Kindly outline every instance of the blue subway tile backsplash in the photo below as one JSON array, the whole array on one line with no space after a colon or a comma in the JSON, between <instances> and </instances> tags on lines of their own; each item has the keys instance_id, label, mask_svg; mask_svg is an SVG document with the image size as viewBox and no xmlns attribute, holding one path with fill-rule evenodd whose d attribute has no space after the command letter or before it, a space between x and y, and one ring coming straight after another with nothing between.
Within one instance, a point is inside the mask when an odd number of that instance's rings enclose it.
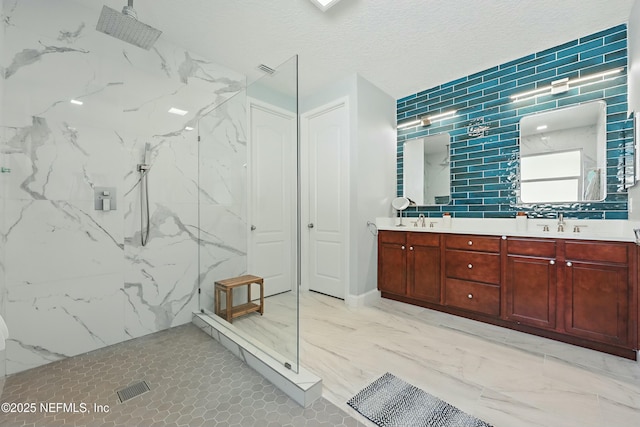
<instances>
[{"instance_id":1,"label":"blue subway tile backsplash","mask_svg":"<svg viewBox=\"0 0 640 427\"><path fill-rule=\"evenodd\" d=\"M397 193L400 197L403 192L403 143L410 139L447 132L451 135L450 152L451 196L449 205L412 207L407 210L408 216L424 215L434 217L441 216L443 212L451 212L453 216L469 218L501 218L514 217L517 211L524 211L530 216L555 216L559 210L569 217L585 219L626 219L628 215L628 195L621 169L633 148L633 120L627 116L627 25L620 25L537 53L531 54L402 98L397 101L397 119L399 125L417 120L426 115L433 115L457 109L455 117L437 121L426 127L420 125L398 130ZM607 198L601 202L528 205L517 206L517 182L519 127L520 119L525 115L586 102L601 99L607 102ZM623 68L623 72L614 77L575 87L564 93L555 95L545 94L515 103L510 96L547 86L552 82L564 78L577 78L616 68ZM480 122L490 128L479 136L469 132L469 127Z\"/></svg>"}]
</instances>

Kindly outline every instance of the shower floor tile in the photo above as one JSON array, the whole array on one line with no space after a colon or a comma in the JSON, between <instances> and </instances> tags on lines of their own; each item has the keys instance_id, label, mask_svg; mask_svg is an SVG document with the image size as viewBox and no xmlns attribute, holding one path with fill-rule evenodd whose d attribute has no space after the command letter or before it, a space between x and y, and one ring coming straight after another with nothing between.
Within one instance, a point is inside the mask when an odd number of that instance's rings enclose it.
<instances>
[{"instance_id":1,"label":"shower floor tile","mask_svg":"<svg viewBox=\"0 0 640 427\"><path fill-rule=\"evenodd\" d=\"M187 324L16 374L0 380L2 386L0 426L110 426L129 425L246 427L255 426L364 426L338 407L322 398L308 408L301 407L218 343L192 324ZM116 391L145 380L151 389L121 403Z\"/></svg>"}]
</instances>

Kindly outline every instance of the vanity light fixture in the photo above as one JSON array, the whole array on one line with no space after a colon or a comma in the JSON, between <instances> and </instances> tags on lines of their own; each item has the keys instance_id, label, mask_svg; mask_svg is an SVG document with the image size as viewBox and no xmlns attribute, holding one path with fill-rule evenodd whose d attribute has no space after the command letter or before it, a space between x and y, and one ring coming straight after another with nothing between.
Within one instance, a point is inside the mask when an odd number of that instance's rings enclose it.
<instances>
[{"instance_id":1,"label":"vanity light fixture","mask_svg":"<svg viewBox=\"0 0 640 427\"><path fill-rule=\"evenodd\" d=\"M515 102L531 99L543 94L559 94L567 92L570 88L570 86L598 79L603 78L617 74L623 71L623 67L614 69L573 79L565 78L554 81L549 85L533 90L513 95L510 98Z\"/></svg>"},{"instance_id":2,"label":"vanity light fixture","mask_svg":"<svg viewBox=\"0 0 640 427\"><path fill-rule=\"evenodd\" d=\"M331 7L338 3L341 0L309 0L317 7L324 12L328 10Z\"/></svg>"},{"instance_id":3,"label":"vanity light fixture","mask_svg":"<svg viewBox=\"0 0 640 427\"><path fill-rule=\"evenodd\" d=\"M427 126L431 124L435 121L447 118L450 118L454 116L457 111L458 110L453 110L451 111L431 116L426 116L421 118L422 127L423 126Z\"/></svg>"},{"instance_id":4,"label":"vanity light fixture","mask_svg":"<svg viewBox=\"0 0 640 427\"><path fill-rule=\"evenodd\" d=\"M183 116L187 114L188 112L189 111L179 109L174 107L171 107L168 111L169 113L178 115Z\"/></svg>"},{"instance_id":5,"label":"vanity light fixture","mask_svg":"<svg viewBox=\"0 0 640 427\"><path fill-rule=\"evenodd\" d=\"M397 127L398 130L407 128L419 125L423 126L427 126L431 125L435 121L437 121L442 119L454 117L457 110L453 110L448 112L447 112L430 116L425 116L417 120L412 121L400 124Z\"/></svg>"},{"instance_id":6,"label":"vanity light fixture","mask_svg":"<svg viewBox=\"0 0 640 427\"><path fill-rule=\"evenodd\" d=\"M71 99L70 102L71 104L78 105L83 105L83 101L77 100L75 99Z\"/></svg>"},{"instance_id":7,"label":"vanity light fixture","mask_svg":"<svg viewBox=\"0 0 640 427\"><path fill-rule=\"evenodd\" d=\"M403 123L397 126L397 128L398 130L407 128L415 126L421 123L421 120L414 120L409 122Z\"/></svg>"}]
</instances>

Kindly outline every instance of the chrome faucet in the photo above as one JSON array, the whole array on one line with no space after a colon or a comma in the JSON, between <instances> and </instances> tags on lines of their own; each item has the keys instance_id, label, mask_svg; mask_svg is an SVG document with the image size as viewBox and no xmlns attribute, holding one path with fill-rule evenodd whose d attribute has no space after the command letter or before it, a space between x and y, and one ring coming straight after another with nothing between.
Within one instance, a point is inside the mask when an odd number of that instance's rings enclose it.
<instances>
[{"instance_id":1,"label":"chrome faucet","mask_svg":"<svg viewBox=\"0 0 640 427\"><path fill-rule=\"evenodd\" d=\"M419 222L420 222L422 227L424 227L426 226L425 222L425 218L424 214L419 214L418 221Z\"/></svg>"},{"instance_id":2,"label":"chrome faucet","mask_svg":"<svg viewBox=\"0 0 640 427\"><path fill-rule=\"evenodd\" d=\"M564 232L564 227L566 224L564 220L564 217L562 212L558 213L558 227L557 231L560 232Z\"/></svg>"}]
</instances>

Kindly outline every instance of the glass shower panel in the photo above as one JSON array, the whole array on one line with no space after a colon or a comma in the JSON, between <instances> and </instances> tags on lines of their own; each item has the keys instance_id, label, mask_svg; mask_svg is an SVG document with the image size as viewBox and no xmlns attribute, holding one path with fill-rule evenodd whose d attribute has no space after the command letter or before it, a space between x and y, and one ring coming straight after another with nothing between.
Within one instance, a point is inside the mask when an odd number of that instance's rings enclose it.
<instances>
[{"instance_id":1,"label":"glass shower panel","mask_svg":"<svg viewBox=\"0 0 640 427\"><path fill-rule=\"evenodd\" d=\"M263 77L201 119L199 124L200 142L199 154L200 220L200 308L212 316L216 316L214 306L214 282L247 274L264 278L264 315L255 312L233 318L232 327L240 334L287 367L297 372L299 352L298 313L299 256L298 157L298 122L297 57L294 57ZM248 302L246 287L233 290L234 306ZM259 286L253 285L251 295L254 302L259 303ZM221 309L226 310L225 302L221 300Z\"/></svg>"},{"instance_id":2,"label":"glass shower panel","mask_svg":"<svg viewBox=\"0 0 640 427\"><path fill-rule=\"evenodd\" d=\"M220 280L247 274L247 173L246 100L246 88L200 119L198 123L199 142L198 147L199 266L200 294L200 309L211 315L214 310L214 282Z\"/></svg>"}]
</instances>

